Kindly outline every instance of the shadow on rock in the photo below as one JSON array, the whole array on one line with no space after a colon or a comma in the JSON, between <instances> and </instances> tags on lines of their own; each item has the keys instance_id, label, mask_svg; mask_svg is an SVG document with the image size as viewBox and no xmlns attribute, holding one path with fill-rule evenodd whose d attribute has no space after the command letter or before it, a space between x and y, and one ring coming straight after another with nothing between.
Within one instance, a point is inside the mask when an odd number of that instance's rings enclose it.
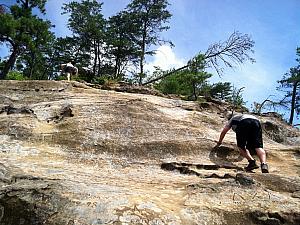
<instances>
[{"instance_id":1,"label":"shadow on rock","mask_svg":"<svg viewBox=\"0 0 300 225\"><path fill-rule=\"evenodd\" d=\"M280 176L275 174L267 174L266 176L258 175L253 175L253 176L255 179L256 180L262 184L268 189L278 192L285 192L292 193L300 191L300 180L298 179L289 178Z\"/></svg>"},{"instance_id":2,"label":"shadow on rock","mask_svg":"<svg viewBox=\"0 0 300 225\"><path fill-rule=\"evenodd\" d=\"M243 170L243 169L239 167L233 166L223 165L225 166L219 165L210 165L200 164L180 163L176 162L172 162L170 163L162 163L161 165L161 169L169 171L178 171L182 174L191 175L195 175L201 178L209 178L228 179L235 179L235 177L227 173L226 173L222 176L215 173L209 174L210 175L200 173L196 171L195 170L195 169L202 170L217 170L221 168L237 170Z\"/></svg>"},{"instance_id":3,"label":"shadow on rock","mask_svg":"<svg viewBox=\"0 0 300 225\"><path fill-rule=\"evenodd\" d=\"M48 225L61 224L66 224L66 215L64 215L64 210L69 202L69 200L61 196L57 191L62 187L52 180L46 180L42 178L23 175L15 175L11 176L8 174L9 181L4 184L0 182L0 225L40 225L44 224Z\"/></svg>"},{"instance_id":4,"label":"shadow on rock","mask_svg":"<svg viewBox=\"0 0 300 225\"><path fill-rule=\"evenodd\" d=\"M16 108L11 105L7 105L9 106L6 106L0 109L0 114L5 112L8 114L6 115L15 114L31 114L35 116L36 118L36 116L33 110L26 106L24 106L20 108Z\"/></svg>"},{"instance_id":5,"label":"shadow on rock","mask_svg":"<svg viewBox=\"0 0 300 225\"><path fill-rule=\"evenodd\" d=\"M232 147L222 146L218 146L220 147L214 147L210 152L209 157L212 162L219 165L219 164L232 165L233 162L239 162L243 160L243 157Z\"/></svg>"},{"instance_id":6,"label":"shadow on rock","mask_svg":"<svg viewBox=\"0 0 300 225\"><path fill-rule=\"evenodd\" d=\"M269 212L253 211L255 212L251 212L247 213L247 215L255 224L268 225L283 225L281 224L289 225L300 224L300 214L295 212L291 212L287 213L283 212Z\"/></svg>"},{"instance_id":7,"label":"shadow on rock","mask_svg":"<svg viewBox=\"0 0 300 225\"><path fill-rule=\"evenodd\" d=\"M23 224L38 225L42 225L43 223L42 219L40 219L38 215L34 212L33 206L24 201L16 196L10 196L6 195L0 199L0 225L8 225Z\"/></svg>"}]
</instances>

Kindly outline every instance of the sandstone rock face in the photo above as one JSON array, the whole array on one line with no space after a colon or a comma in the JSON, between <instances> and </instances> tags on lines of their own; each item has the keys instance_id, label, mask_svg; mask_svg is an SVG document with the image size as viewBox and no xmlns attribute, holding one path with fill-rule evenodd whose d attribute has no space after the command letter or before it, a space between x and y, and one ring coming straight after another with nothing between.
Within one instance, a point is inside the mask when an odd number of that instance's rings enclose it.
<instances>
[{"instance_id":1,"label":"sandstone rock face","mask_svg":"<svg viewBox=\"0 0 300 225\"><path fill-rule=\"evenodd\" d=\"M254 173L245 173L242 168L248 163L241 158L235 145L235 134L230 131L227 135L222 146L218 150L214 148L226 119L223 115L225 108L212 102L207 105L145 94L127 93L96 89L76 82L34 81L0 81L0 225L36 224L59 225L122 224L231 224L300 224L300 143L300 134L298 130L290 127L275 117L260 117L264 128L264 139L271 174L263 174L258 170Z\"/></svg>"}]
</instances>

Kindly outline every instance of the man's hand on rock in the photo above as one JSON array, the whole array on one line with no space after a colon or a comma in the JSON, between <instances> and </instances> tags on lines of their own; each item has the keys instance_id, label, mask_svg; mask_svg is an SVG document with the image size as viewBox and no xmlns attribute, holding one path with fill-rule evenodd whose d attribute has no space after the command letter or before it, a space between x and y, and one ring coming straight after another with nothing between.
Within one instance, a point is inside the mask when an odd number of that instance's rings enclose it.
<instances>
[{"instance_id":1,"label":"man's hand on rock","mask_svg":"<svg viewBox=\"0 0 300 225\"><path fill-rule=\"evenodd\" d=\"M217 148L223 143L218 141L215 147L213 148Z\"/></svg>"}]
</instances>

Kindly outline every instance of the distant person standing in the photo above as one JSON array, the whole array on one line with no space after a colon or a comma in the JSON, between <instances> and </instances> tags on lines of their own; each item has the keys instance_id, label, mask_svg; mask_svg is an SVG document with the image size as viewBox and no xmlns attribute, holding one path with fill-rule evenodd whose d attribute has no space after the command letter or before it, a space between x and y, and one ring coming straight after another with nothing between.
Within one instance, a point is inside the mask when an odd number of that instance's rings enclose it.
<instances>
[{"instance_id":1,"label":"distant person standing","mask_svg":"<svg viewBox=\"0 0 300 225\"><path fill-rule=\"evenodd\" d=\"M71 62L66 63L68 64L61 64L61 68L63 73L66 73L68 81L70 81L70 77L72 73L72 75L77 75L78 73L78 68L74 66L73 66Z\"/></svg>"},{"instance_id":2,"label":"distant person standing","mask_svg":"<svg viewBox=\"0 0 300 225\"><path fill-rule=\"evenodd\" d=\"M246 114L239 114L231 117L231 118L225 126L222 131L220 135L219 140L217 144L217 147L221 145L224 138L227 132L231 129L236 133L236 137L237 145L240 151L240 154L247 159L249 163L247 167L245 167L245 171L251 171L255 169L259 168L251 154L256 152L261 164L261 169L262 173L269 173L268 166L266 162L266 153L263 147L262 130L261 125L259 121L255 116Z\"/></svg>"}]
</instances>

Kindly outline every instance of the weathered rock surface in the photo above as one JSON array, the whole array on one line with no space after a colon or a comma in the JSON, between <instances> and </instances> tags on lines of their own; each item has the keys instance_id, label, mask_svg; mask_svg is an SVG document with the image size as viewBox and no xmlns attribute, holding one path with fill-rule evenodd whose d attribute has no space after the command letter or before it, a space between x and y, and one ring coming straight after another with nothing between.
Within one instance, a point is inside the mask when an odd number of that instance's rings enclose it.
<instances>
[{"instance_id":1,"label":"weathered rock surface","mask_svg":"<svg viewBox=\"0 0 300 225\"><path fill-rule=\"evenodd\" d=\"M264 140L270 168L270 174L263 174L258 170L254 173L245 173L242 168L248 163L239 156L235 143L235 136L232 131L226 136L225 144L218 149L213 148L225 121L224 107L212 102L206 105L150 95L123 93L92 88L76 82L34 81L1 81L0 86L0 225L36 224L61 225L120 224L245 224L300 224L300 162L300 134L297 129L289 127L278 118L265 116L260 118L264 127Z\"/></svg>"}]
</instances>

